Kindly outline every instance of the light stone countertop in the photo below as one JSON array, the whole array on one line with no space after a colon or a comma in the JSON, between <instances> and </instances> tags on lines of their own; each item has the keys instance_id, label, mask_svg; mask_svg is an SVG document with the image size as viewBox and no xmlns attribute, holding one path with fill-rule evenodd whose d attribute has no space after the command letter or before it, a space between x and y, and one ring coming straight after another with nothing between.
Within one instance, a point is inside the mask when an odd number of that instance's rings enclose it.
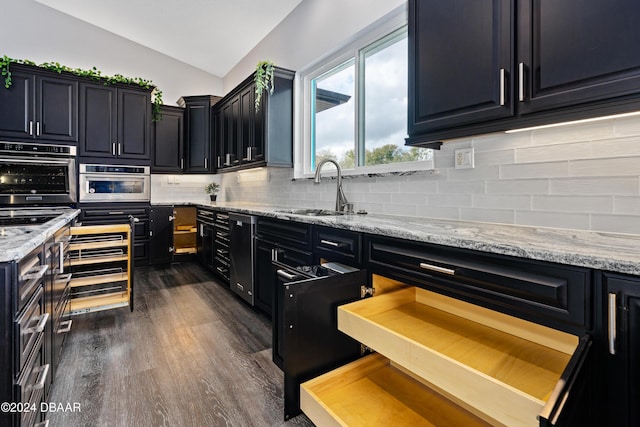
<instances>
[{"instance_id":1,"label":"light stone countertop","mask_svg":"<svg viewBox=\"0 0 640 427\"><path fill-rule=\"evenodd\" d=\"M507 225L424 218L376 215L306 216L280 212L292 208L237 202L214 202L206 204L198 203L193 205L277 218L390 237L430 243L485 252L591 268L614 272L640 275L640 235Z\"/></svg>"},{"instance_id":2,"label":"light stone countertop","mask_svg":"<svg viewBox=\"0 0 640 427\"><path fill-rule=\"evenodd\" d=\"M27 255L34 249L43 244L47 239L55 234L60 228L69 223L80 214L80 209L62 208L48 209L26 208L13 208L9 209L0 209L0 217L9 217L14 212L27 211L31 214L36 215L47 215L58 214L55 218L43 224L37 225L0 226L0 262L17 261Z\"/></svg>"}]
</instances>

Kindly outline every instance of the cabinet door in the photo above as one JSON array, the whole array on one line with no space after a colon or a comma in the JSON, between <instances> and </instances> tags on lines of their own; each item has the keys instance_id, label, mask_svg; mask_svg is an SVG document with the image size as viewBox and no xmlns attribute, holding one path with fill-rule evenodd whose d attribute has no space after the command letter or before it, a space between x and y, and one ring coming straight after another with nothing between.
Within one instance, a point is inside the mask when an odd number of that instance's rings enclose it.
<instances>
[{"instance_id":1,"label":"cabinet door","mask_svg":"<svg viewBox=\"0 0 640 427\"><path fill-rule=\"evenodd\" d=\"M72 80L46 76L37 76L36 85L38 95L36 117L37 115L35 134L36 138L55 141L78 142L78 82Z\"/></svg>"},{"instance_id":2,"label":"cabinet door","mask_svg":"<svg viewBox=\"0 0 640 427\"><path fill-rule=\"evenodd\" d=\"M17 71L12 71L12 85L8 88L4 88L4 78L0 90L0 136L4 138L32 138L34 133L34 92L35 88L33 75Z\"/></svg>"},{"instance_id":3,"label":"cabinet door","mask_svg":"<svg viewBox=\"0 0 640 427\"><path fill-rule=\"evenodd\" d=\"M360 356L360 344L337 329L337 306L361 299L361 287L367 283L367 272L362 270L324 278L308 279L297 281L278 280L276 294L277 313L274 317L273 329L276 348L279 336L283 353L284 381L284 416L286 420L300 413L300 383L329 371ZM274 321L282 312L282 322Z\"/></svg>"},{"instance_id":4,"label":"cabinet door","mask_svg":"<svg viewBox=\"0 0 640 427\"><path fill-rule=\"evenodd\" d=\"M608 327L609 353L607 366L608 396L608 425L625 426L633 426L640 425L640 408L637 404L640 400L640 278L605 274L605 280L609 303L608 310Z\"/></svg>"},{"instance_id":5,"label":"cabinet door","mask_svg":"<svg viewBox=\"0 0 640 427\"><path fill-rule=\"evenodd\" d=\"M150 160L150 135L151 113L150 94L144 91L125 89L118 89L118 103L117 154L120 158Z\"/></svg>"},{"instance_id":6,"label":"cabinet door","mask_svg":"<svg viewBox=\"0 0 640 427\"><path fill-rule=\"evenodd\" d=\"M95 84L88 84L82 83L80 87L80 155L89 156L107 157L112 158L116 156L116 152L117 134L116 130L117 116L116 118L117 109L116 88Z\"/></svg>"},{"instance_id":7,"label":"cabinet door","mask_svg":"<svg viewBox=\"0 0 640 427\"><path fill-rule=\"evenodd\" d=\"M210 172L210 147L211 143L210 138L210 105L207 101L200 103L195 103L187 105L185 110L187 131L186 140L186 172L201 173L205 173Z\"/></svg>"},{"instance_id":8,"label":"cabinet door","mask_svg":"<svg viewBox=\"0 0 640 427\"><path fill-rule=\"evenodd\" d=\"M518 66L524 71L522 84L523 93L517 96L525 100L519 104L520 113L525 113L573 105L636 93L640 85L640 50L637 45L640 38L640 4L635 0L617 0L606 2L596 2L588 0L567 0L563 1L543 0L521 0L519 4L518 31Z\"/></svg>"},{"instance_id":9,"label":"cabinet door","mask_svg":"<svg viewBox=\"0 0 640 427\"><path fill-rule=\"evenodd\" d=\"M255 306L265 312L271 318L272 314L273 300L273 294L275 287L275 277L271 269L271 265L273 254L272 250L276 250L277 246L273 243L256 238L256 264L255 287L254 291L255 295Z\"/></svg>"},{"instance_id":10,"label":"cabinet door","mask_svg":"<svg viewBox=\"0 0 640 427\"><path fill-rule=\"evenodd\" d=\"M149 226L150 230L149 261L150 264L165 264L170 263L173 259L173 217L174 210L173 206L153 206L150 210Z\"/></svg>"},{"instance_id":11,"label":"cabinet door","mask_svg":"<svg viewBox=\"0 0 640 427\"><path fill-rule=\"evenodd\" d=\"M222 152L223 156L222 163L223 167L228 167L237 165L240 163L240 159L238 151L239 140L241 131L239 127L240 121L240 96L232 98L232 99L222 107L222 127Z\"/></svg>"},{"instance_id":12,"label":"cabinet door","mask_svg":"<svg viewBox=\"0 0 640 427\"><path fill-rule=\"evenodd\" d=\"M514 114L511 83L512 43L512 0L496 0L488 1L466 0L443 1L435 0L410 0L409 5L409 74L408 109L409 119L408 134L412 137L432 130L510 116Z\"/></svg>"},{"instance_id":13,"label":"cabinet door","mask_svg":"<svg viewBox=\"0 0 640 427\"><path fill-rule=\"evenodd\" d=\"M163 106L162 111L162 119L154 123L153 148L152 152L151 173L181 173L184 166L184 110L176 108Z\"/></svg>"}]
</instances>

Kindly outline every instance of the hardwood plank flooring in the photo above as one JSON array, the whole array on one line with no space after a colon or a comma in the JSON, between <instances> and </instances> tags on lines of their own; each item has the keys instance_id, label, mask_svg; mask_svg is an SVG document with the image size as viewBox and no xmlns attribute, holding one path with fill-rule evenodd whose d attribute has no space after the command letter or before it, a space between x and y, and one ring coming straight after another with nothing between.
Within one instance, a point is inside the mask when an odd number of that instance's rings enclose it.
<instances>
[{"instance_id":1,"label":"hardwood plank flooring","mask_svg":"<svg viewBox=\"0 0 640 427\"><path fill-rule=\"evenodd\" d=\"M283 426L292 427L313 425L304 414L283 423L283 374L271 360L271 323L266 317L247 305L216 280L197 263L188 262L165 266L137 268L135 274L135 311L125 308L74 316L72 330L65 342L55 381L48 400L57 404L80 403L80 412L49 412L50 427L123 426Z\"/></svg>"}]
</instances>

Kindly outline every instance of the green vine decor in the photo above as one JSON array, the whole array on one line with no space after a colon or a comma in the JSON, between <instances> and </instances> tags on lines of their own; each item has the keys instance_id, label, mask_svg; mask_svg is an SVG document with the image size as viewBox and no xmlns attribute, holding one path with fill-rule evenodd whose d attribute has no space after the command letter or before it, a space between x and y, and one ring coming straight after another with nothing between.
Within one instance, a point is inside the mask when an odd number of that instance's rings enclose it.
<instances>
[{"instance_id":1,"label":"green vine decor","mask_svg":"<svg viewBox=\"0 0 640 427\"><path fill-rule=\"evenodd\" d=\"M0 60L0 71L3 78L5 88L10 88L12 84L12 74L10 70L11 63L35 66L59 73L67 72L77 76L104 82L104 85L122 84L137 85L145 89L149 89L153 88L152 93L153 102L152 115L152 121L159 121L162 117L160 106L163 104L162 91L153 85L152 81L143 79L138 77L132 78L123 76L119 74L112 76L103 76L100 70L95 67L88 70L77 68L73 69L55 62L48 62L38 65L34 62L29 60L11 58L5 55Z\"/></svg>"},{"instance_id":2,"label":"green vine decor","mask_svg":"<svg viewBox=\"0 0 640 427\"><path fill-rule=\"evenodd\" d=\"M268 90L270 94L273 94L274 88L274 72L275 66L272 61L261 61L257 64L254 77L255 89L255 110L258 111L260 107L261 98L264 91Z\"/></svg>"}]
</instances>

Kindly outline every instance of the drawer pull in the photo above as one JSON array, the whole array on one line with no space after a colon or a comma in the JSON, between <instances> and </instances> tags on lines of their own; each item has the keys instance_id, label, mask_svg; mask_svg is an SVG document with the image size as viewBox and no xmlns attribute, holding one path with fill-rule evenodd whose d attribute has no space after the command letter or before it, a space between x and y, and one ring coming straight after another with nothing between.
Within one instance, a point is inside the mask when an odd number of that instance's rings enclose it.
<instances>
[{"instance_id":1,"label":"drawer pull","mask_svg":"<svg viewBox=\"0 0 640 427\"><path fill-rule=\"evenodd\" d=\"M49 419L47 419L43 421L34 425L34 427L49 427Z\"/></svg>"},{"instance_id":2,"label":"drawer pull","mask_svg":"<svg viewBox=\"0 0 640 427\"><path fill-rule=\"evenodd\" d=\"M420 268L428 270L437 272L451 275L455 275L455 270L430 264L424 263L420 263Z\"/></svg>"},{"instance_id":3,"label":"drawer pull","mask_svg":"<svg viewBox=\"0 0 640 427\"><path fill-rule=\"evenodd\" d=\"M329 245L331 246L338 247L342 244L328 240L321 239L323 240L319 241L323 244Z\"/></svg>"},{"instance_id":4,"label":"drawer pull","mask_svg":"<svg viewBox=\"0 0 640 427\"><path fill-rule=\"evenodd\" d=\"M27 390L35 390L42 389L44 386L49 372L50 366L50 364L46 364L35 369L34 372L38 371L38 378L37 382L27 387Z\"/></svg>"},{"instance_id":5,"label":"drawer pull","mask_svg":"<svg viewBox=\"0 0 640 427\"><path fill-rule=\"evenodd\" d=\"M37 271L30 270L25 274L20 277L21 282L22 281L27 280L32 280L34 279L38 280L42 278L50 266L46 265L41 265L43 266L39 266Z\"/></svg>"},{"instance_id":6,"label":"drawer pull","mask_svg":"<svg viewBox=\"0 0 640 427\"><path fill-rule=\"evenodd\" d=\"M122 215L126 212L120 211L111 211L107 213L110 215Z\"/></svg>"},{"instance_id":7,"label":"drawer pull","mask_svg":"<svg viewBox=\"0 0 640 427\"><path fill-rule=\"evenodd\" d=\"M24 330L24 334L39 333L43 332L45 328L47 322L49 318L49 313L44 313L44 314L40 316L39 315L40 319L35 327L27 328Z\"/></svg>"},{"instance_id":8,"label":"drawer pull","mask_svg":"<svg viewBox=\"0 0 640 427\"><path fill-rule=\"evenodd\" d=\"M289 280L293 280L296 279L297 276L293 274L288 273L283 270L277 270L277 274L285 279Z\"/></svg>"},{"instance_id":9,"label":"drawer pull","mask_svg":"<svg viewBox=\"0 0 640 427\"><path fill-rule=\"evenodd\" d=\"M616 298L617 298L615 293L608 293L608 340L609 352L612 356L616 354L616 313L617 307Z\"/></svg>"},{"instance_id":10,"label":"drawer pull","mask_svg":"<svg viewBox=\"0 0 640 427\"><path fill-rule=\"evenodd\" d=\"M59 325L62 327L58 329L57 332L58 333L68 333L71 329L72 324L72 320L68 320L68 321L63 322Z\"/></svg>"}]
</instances>

